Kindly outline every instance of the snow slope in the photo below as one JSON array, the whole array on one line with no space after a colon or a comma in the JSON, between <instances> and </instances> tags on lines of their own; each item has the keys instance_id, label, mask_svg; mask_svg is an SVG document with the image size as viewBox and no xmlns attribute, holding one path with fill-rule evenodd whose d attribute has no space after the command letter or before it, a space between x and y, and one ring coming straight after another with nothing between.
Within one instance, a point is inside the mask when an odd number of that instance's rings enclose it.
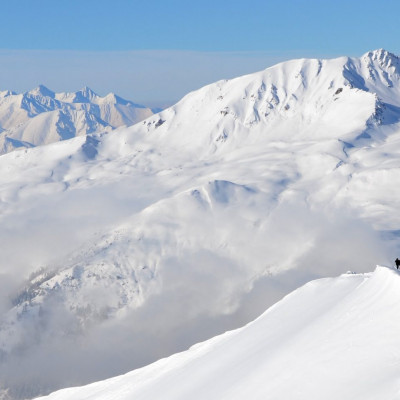
<instances>
[{"instance_id":1,"label":"snow slope","mask_svg":"<svg viewBox=\"0 0 400 400\"><path fill-rule=\"evenodd\" d=\"M0 156L0 239L3 246L0 267L0 387L10 388L13 397L22 398L109 377L144 365L220 333L247 323L284 295L309 280L344 272L349 264L359 272L367 272L374 261L388 264L398 255L400 227L398 187L400 174L400 74L398 57L381 49L357 58L344 57L332 60L293 60L244 77L218 82L186 95L178 104L133 126L28 149ZM75 96L66 95L62 98L72 102Z\"/></svg>"},{"instance_id":2,"label":"snow slope","mask_svg":"<svg viewBox=\"0 0 400 400\"><path fill-rule=\"evenodd\" d=\"M152 115L152 111L148 108L125 100L111 93L104 97L100 97L87 87L72 93L55 93L41 84L36 88L21 95L10 91L0 91L0 144L1 154L23 147L27 148L50 143L96 132L109 130L122 126L128 126L140 121Z\"/></svg>"},{"instance_id":3,"label":"snow slope","mask_svg":"<svg viewBox=\"0 0 400 400\"><path fill-rule=\"evenodd\" d=\"M385 267L377 267L375 272L367 274L346 274L336 278L327 278L313 281L295 291L273 306L253 322L244 327L196 345L189 350L124 375L82 387L61 390L41 399L55 400L126 399L148 400L165 398L170 400L199 399L294 399L347 399L352 400L379 399L383 400L398 398L400 392L399 367L400 325L398 319L400 308L400 278L399 273Z\"/></svg>"}]
</instances>

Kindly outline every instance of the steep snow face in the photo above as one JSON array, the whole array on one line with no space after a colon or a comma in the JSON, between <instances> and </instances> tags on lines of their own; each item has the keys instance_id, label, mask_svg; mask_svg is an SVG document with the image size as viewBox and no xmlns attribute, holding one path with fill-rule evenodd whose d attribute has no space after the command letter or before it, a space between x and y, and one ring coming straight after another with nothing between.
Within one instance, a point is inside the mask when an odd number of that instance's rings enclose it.
<instances>
[{"instance_id":1,"label":"steep snow face","mask_svg":"<svg viewBox=\"0 0 400 400\"><path fill-rule=\"evenodd\" d=\"M245 77L218 82L187 95L180 103L129 128L96 134L0 156L0 239L3 245L1 270L5 283L0 295L0 350L0 384L16 397L28 397L73 383L81 384L124 372L186 348L194 343L246 323L291 290L314 278L341 273L349 262L360 272L368 270L373 259L388 263L399 246L399 209L400 127L396 93L400 85L393 55L379 50L357 59L343 57L335 60L294 60ZM368 66L394 84L388 87L382 79L368 80ZM72 104L76 96L55 94L47 100L51 104L66 99ZM93 97L86 89L78 97Z\"/></svg>"},{"instance_id":2,"label":"steep snow face","mask_svg":"<svg viewBox=\"0 0 400 400\"><path fill-rule=\"evenodd\" d=\"M400 106L400 100L399 84L400 74L400 60L397 56L382 49L365 54L359 61L357 68L362 70L364 78L364 84L360 79L359 81L361 89L366 88L370 91L377 94L384 102L387 102L394 106Z\"/></svg>"},{"instance_id":3,"label":"steep snow face","mask_svg":"<svg viewBox=\"0 0 400 400\"><path fill-rule=\"evenodd\" d=\"M166 120L158 129L157 135L163 137L163 132L168 132L168 141L174 140L175 145L182 142L189 148L195 148L203 152L215 151L225 153L243 146L272 142L270 141L339 139L351 142L365 129L366 121L379 122L375 119L377 100L375 94L356 86L363 71L355 69L349 73L344 73L355 61L347 59L335 60L296 60L278 65L259 73L227 81L222 81L190 94L175 106L160 114L159 123ZM178 116L192 114L190 121ZM173 133L185 131L184 137Z\"/></svg>"},{"instance_id":4,"label":"steep snow face","mask_svg":"<svg viewBox=\"0 0 400 400\"><path fill-rule=\"evenodd\" d=\"M312 281L289 295L247 326L194 346L189 350L127 374L83 387L61 390L41 399L55 400L126 399L148 400L162 398L173 400L196 399L286 399L292 398L308 400L317 398L358 400L365 399L385 399L396 398L400 390L398 371L393 366L399 364L400 326L397 317L400 311L400 278L398 273L385 267L378 267L373 274L346 274L339 277Z\"/></svg>"},{"instance_id":5,"label":"steep snow face","mask_svg":"<svg viewBox=\"0 0 400 400\"><path fill-rule=\"evenodd\" d=\"M96 132L107 131L122 126L132 125L152 115L152 111L148 108L123 99L111 93L104 97L100 97L89 88L85 87L77 92L69 93L55 93L44 86L40 85L36 88L23 94L18 95L9 91L0 92L0 153L6 153L21 147L31 147L50 143Z\"/></svg>"}]
</instances>

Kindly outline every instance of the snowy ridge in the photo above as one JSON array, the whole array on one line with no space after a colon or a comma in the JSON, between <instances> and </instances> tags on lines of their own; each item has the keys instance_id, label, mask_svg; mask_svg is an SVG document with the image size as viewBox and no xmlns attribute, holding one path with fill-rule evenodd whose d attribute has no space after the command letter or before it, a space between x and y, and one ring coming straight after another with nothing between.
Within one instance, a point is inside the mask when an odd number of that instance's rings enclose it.
<instances>
[{"instance_id":1,"label":"snowy ridge","mask_svg":"<svg viewBox=\"0 0 400 400\"><path fill-rule=\"evenodd\" d=\"M0 92L0 145L1 153L6 153L20 147L32 147L97 132L108 131L117 127L133 125L153 114L150 109L123 99L111 93L104 97L99 96L87 87L72 93L55 93L44 86L40 84L37 88L22 94L6 91Z\"/></svg>"},{"instance_id":2,"label":"snowy ridge","mask_svg":"<svg viewBox=\"0 0 400 400\"><path fill-rule=\"evenodd\" d=\"M220 81L191 93L174 106L131 127L90 135L0 156L0 237L4 246L1 272L22 271L14 288L7 293L13 303L4 305L0 321L0 387L11 387L14 398L32 397L72 383L82 384L142 366L205 339L248 322L282 296L310 279L342 273L350 261L356 271L365 272L373 259L389 263L398 245L400 221L397 188L400 184L399 78L395 56L380 49L358 58L344 57L332 60L292 60L257 73L227 81ZM51 360L33 374L21 374L21 382L13 383L10 375L22 365L36 365L38 353L45 360L57 359L58 375L50 368ZM74 94L60 96L73 104ZM49 94L49 104L61 100ZM126 354L126 360L116 360L116 354ZM110 345L104 350L104 336ZM25 244L24 252L20 250L21 239ZM96 363L81 362L96 359Z\"/></svg>"},{"instance_id":3,"label":"snowy ridge","mask_svg":"<svg viewBox=\"0 0 400 400\"><path fill-rule=\"evenodd\" d=\"M390 123L399 116L399 75L393 67L375 61L381 52L380 50L358 59L342 58L331 60L295 60L276 65L262 72L210 85L185 97L181 102L160 114L157 136L163 140L164 132L168 132L168 142L173 140L175 145L184 146L203 152L236 150L239 146L255 143L264 143L272 140L299 139L319 140L328 138L345 140L351 142L356 139L369 123ZM195 118L196 122L178 117L190 114ZM353 118L342 118L338 119L338 115L349 115L353 112ZM184 137L173 133L183 131L187 132ZM374 76L370 77L371 68L376 71ZM146 128L151 130L149 122Z\"/></svg>"},{"instance_id":4,"label":"snowy ridge","mask_svg":"<svg viewBox=\"0 0 400 400\"><path fill-rule=\"evenodd\" d=\"M190 350L159 361L146 367L121 376L78 388L65 389L42 398L52 400L129 399L146 400L165 398L172 400L197 399L282 399L287 398L306 399L385 399L396 398L400 390L397 370L392 366L399 363L400 327L397 316L400 311L400 278L398 273L385 267L378 267L373 274L346 274L336 278L328 278L311 282L287 296L247 326L194 346Z\"/></svg>"}]
</instances>

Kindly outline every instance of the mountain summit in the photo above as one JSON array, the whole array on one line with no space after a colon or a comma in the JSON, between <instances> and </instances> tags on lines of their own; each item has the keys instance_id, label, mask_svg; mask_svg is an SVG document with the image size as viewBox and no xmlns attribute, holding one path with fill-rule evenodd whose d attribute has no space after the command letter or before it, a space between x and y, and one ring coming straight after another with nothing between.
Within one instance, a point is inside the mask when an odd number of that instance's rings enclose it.
<instances>
[{"instance_id":1,"label":"mountain summit","mask_svg":"<svg viewBox=\"0 0 400 400\"><path fill-rule=\"evenodd\" d=\"M43 85L41 83L40 85L33 89L27 92L27 94L34 96L38 96L54 98L55 97L55 93Z\"/></svg>"},{"instance_id":2,"label":"mountain summit","mask_svg":"<svg viewBox=\"0 0 400 400\"><path fill-rule=\"evenodd\" d=\"M152 115L152 111L148 108L123 99L111 93L104 97L99 96L89 88L85 87L76 92L68 93L55 93L43 85L39 86L23 94L17 94L7 91L1 92L0 101L0 154L9 152L18 148L28 148L67 139L92 133L111 130L117 127L132 125Z\"/></svg>"}]
</instances>

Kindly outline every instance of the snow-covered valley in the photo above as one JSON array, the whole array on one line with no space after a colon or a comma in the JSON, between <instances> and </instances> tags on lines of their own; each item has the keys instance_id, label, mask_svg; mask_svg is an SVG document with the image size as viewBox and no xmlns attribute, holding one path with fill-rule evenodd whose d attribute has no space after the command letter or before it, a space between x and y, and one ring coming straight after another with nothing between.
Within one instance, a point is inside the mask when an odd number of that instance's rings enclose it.
<instances>
[{"instance_id":1,"label":"snow-covered valley","mask_svg":"<svg viewBox=\"0 0 400 400\"><path fill-rule=\"evenodd\" d=\"M311 279L338 275L350 269L360 273L372 271L376 263L390 265L399 251L399 200L396 190L400 182L400 59L382 49L357 58L288 61L257 73L209 85L184 97L178 104L131 127L96 133L0 156L0 239L3 245L0 269L0 385L16 398L30 397L71 385L83 384L129 371L188 348L195 343L248 323L285 295ZM367 276L353 275L326 281L307 302L329 308L322 295L329 296L331 282L334 300L344 295L334 282L340 282L352 293ZM252 342L245 334L256 322L230 336ZM262 366L256 362L254 377L249 369L248 380L262 376ZM172 400L192 389L188 386ZM158 398L142 393L139 398ZM289 334L297 327L286 325ZM188 361L191 356L174 356ZM154 390L164 390L161 382ZM298 312L293 306L287 313Z\"/></svg>"}]
</instances>

